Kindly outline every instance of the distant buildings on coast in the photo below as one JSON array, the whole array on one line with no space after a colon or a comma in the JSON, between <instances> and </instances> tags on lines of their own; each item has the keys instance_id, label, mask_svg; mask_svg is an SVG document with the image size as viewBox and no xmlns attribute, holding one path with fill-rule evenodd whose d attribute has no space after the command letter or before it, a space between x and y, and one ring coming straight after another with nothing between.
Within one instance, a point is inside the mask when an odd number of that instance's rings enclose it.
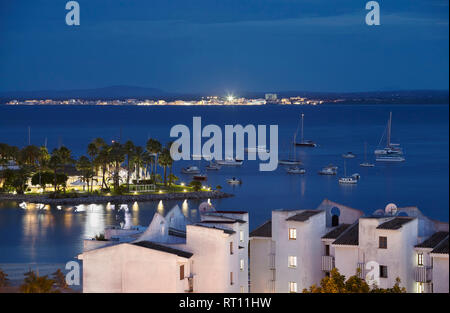
<instances>
[{"instance_id":1,"label":"distant buildings on coast","mask_svg":"<svg viewBox=\"0 0 450 313\"><path fill-rule=\"evenodd\" d=\"M216 106L242 105L254 106L270 104L293 105L315 105L324 103L324 100L316 99L312 99L297 96L293 97L278 98L277 94L271 93L267 93L264 98L252 98L236 97L229 95L225 97L213 96L202 97L201 99L193 100L173 100L171 101L162 99L156 100L152 100L148 99L144 100L140 99L110 100L94 100L72 99L61 100L45 99L11 100L6 103L8 105L113 105L117 106L122 105L151 106L166 106L170 105L179 106L184 106L201 105L205 106L209 105Z\"/></svg>"}]
</instances>

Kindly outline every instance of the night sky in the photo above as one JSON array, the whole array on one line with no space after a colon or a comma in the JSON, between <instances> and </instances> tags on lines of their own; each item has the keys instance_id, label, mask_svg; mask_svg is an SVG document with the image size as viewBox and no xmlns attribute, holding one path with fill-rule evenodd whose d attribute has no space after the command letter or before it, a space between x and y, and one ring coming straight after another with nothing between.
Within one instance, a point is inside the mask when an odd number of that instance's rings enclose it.
<instances>
[{"instance_id":1,"label":"night sky","mask_svg":"<svg viewBox=\"0 0 450 313\"><path fill-rule=\"evenodd\" d=\"M366 0L114 0L79 0L81 15L81 26L66 26L65 0L0 0L0 91L95 88L116 85L127 85L158 88L174 92L196 92L209 93L227 90L256 91L363 91L405 89L449 89L449 63L448 0L381 0L381 26L369 26L365 24Z\"/></svg>"}]
</instances>

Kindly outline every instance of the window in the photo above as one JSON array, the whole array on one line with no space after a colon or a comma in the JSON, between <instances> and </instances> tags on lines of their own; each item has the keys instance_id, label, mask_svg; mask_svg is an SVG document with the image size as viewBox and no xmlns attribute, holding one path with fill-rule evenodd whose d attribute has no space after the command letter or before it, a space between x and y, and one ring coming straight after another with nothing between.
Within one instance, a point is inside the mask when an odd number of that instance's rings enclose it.
<instances>
[{"instance_id":1,"label":"window","mask_svg":"<svg viewBox=\"0 0 450 313\"><path fill-rule=\"evenodd\" d=\"M295 282L289 282L289 292L292 293L296 293L297 291L297 283Z\"/></svg>"},{"instance_id":2,"label":"window","mask_svg":"<svg viewBox=\"0 0 450 313\"><path fill-rule=\"evenodd\" d=\"M330 245L326 244L328 245L325 245L325 256L330 256Z\"/></svg>"},{"instance_id":3,"label":"window","mask_svg":"<svg viewBox=\"0 0 450 313\"><path fill-rule=\"evenodd\" d=\"M240 236L239 234L240 238L240 242L244 242L244 233L241 229L240 231Z\"/></svg>"},{"instance_id":4,"label":"window","mask_svg":"<svg viewBox=\"0 0 450 313\"><path fill-rule=\"evenodd\" d=\"M417 293L424 293L424 284L421 282L417 282Z\"/></svg>"},{"instance_id":5,"label":"window","mask_svg":"<svg viewBox=\"0 0 450 313\"><path fill-rule=\"evenodd\" d=\"M326 272L325 273L325 277L330 277L330 272L328 271Z\"/></svg>"},{"instance_id":6,"label":"window","mask_svg":"<svg viewBox=\"0 0 450 313\"><path fill-rule=\"evenodd\" d=\"M180 268L180 280L183 280L184 278L184 273L185 273L184 269L184 265L181 265Z\"/></svg>"},{"instance_id":7,"label":"window","mask_svg":"<svg viewBox=\"0 0 450 313\"><path fill-rule=\"evenodd\" d=\"M240 262L240 270L243 271L244 271L245 266L245 262L244 259L241 259Z\"/></svg>"},{"instance_id":8,"label":"window","mask_svg":"<svg viewBox=\"0 0 450 313\"><path fill-rule=\"evenodd\" d=\"M297 266L297 257L295 256L289 256L288 259L288 266L291 268L296 268Z\"/></svg>"},{"instance_id":9,"label":"window","mask_svg":"<svg viewBox=\"0 0 450 313\"><path fill-rule=\"evenodd\" d=\"M230 255L233 255L233 242L230 242Z\"/></svg>"},{"instance_id":10,"label":"window","mask_svg":"<svg viewBox=\"0 0 450 313\"><path fill-rule=\"evenodd\" d=\"M423 253L418 253L417 256L417 262L418 266L422 266L424 265L423 260Z\"/></svg>"},{"instance_id":11,"label":"window","mask_svg":"<svg viewBox=\"0 0 450 313\"><path fill-rule=\"evenodd\" d=\"M379 248L382 249L387 249L387 237L381 236L379 238Z\"/></svg>"},{"instance_id":12,"label":"window","mask_svg":"<svg viewBox=\"0 0 450 313\"><path fill-rule=\"evenodd\" d=\"M230 272L230 285L233 285L234 284L233 279L233 272Z\"/></svg>"},{"instance_id":13,"label":"window","mask_svg":"<svg viewBox=\"0 0 450 313\"><path fill-rule=\"evenodd\" d=\"M337 215L333 215L332 218L332 225L331 225L332 227L340 225L339 224L339 216Z\"/></svg>"},{"instance_id":14,"label":"window","mask_svg":"<svg viewBox=\"0 0 450 313\"><path fill-rule=\"evenodd\" d=\"M296 228L289 228L289 240L296 240L297 236L296 232Z\"/></svg>"},{"instance_id":15,"label":"window","mask_svg":"<svg viewBox=\"0 0 450 313\"><path fill-rule=\"evenodd\" d=\"M388 276L388 270L387 266L383 265L380 265L379 267L380 277L383 278L387 278Z\"/></svg>"}]
</instances>

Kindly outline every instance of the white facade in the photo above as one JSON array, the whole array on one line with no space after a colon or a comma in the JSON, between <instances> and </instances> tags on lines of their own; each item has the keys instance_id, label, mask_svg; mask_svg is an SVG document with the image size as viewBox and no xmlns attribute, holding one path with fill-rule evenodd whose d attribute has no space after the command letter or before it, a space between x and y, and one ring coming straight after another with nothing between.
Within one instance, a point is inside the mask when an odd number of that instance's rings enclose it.
<instances>
[{"instance_id":1,"label":"white facade","mask_svg":"<svg viewBox=\"0 0 450 313\"><path fill-rule=\"evenodd\" d=\"M118 237L115 244L108 245L108 241L104 242L91 241L86 251L79 255L79 259L83 259L83 292L216 292L220 293L231 292L248 292L248 213L240 211L220 211L210 212L202 218L199 223L192 225L186 225L186 221L177 205L164 217L156 212L150 226L139 233L133 233L131 237L129 230L123 230L122 235L120 229L112 233Z\"/></svg>"},{"instance_id":2,"label":"white facade","mask_svg":"<svg viewBox=\"0 0 450 313\"><path fill-rule=\"evenodd\" d=\"M250 249L250 270L251 292L300 292L314 284L320 284L321 279L335 267L347 278L359 273L360 277L371 280L372 276L365 275L379 273L378 288L392 288L399 277L401 281L400 286L405 287L408 292L448 292L448 223L438 222L425 217L416 207L396 208L394 212L377 211L377 215L363 217L362 212L325 199L316 210L282 211L273 211L271 220L251 232ZM423 240L438 232L442 238L437 241L434 237L425 243L434 242L433 246L429 248L418 246ZM439 250L432 250L443 238L447 238L447 251L441 245ZM424 251L422 265L418 265L418 254Z\"/></svg>"}]
</instances>

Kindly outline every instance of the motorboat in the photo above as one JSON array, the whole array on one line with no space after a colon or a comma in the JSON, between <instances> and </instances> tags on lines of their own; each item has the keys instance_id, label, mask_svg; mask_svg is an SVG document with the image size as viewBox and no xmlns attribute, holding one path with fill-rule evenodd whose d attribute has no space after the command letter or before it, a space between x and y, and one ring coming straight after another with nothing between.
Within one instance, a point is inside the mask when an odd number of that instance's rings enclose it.
<instances>
[{"instance_id":1,"label":"motorboat","mask_svg":"<svg viewBox=\"0 0 450 313\"><path fill-rule=\"evenodd\" d=\"M286 172L289 174L305 174L306 172L307 171L303 168L301 168L296 166L294 167L290 167L286 169Z\"/></svg>"},{"instance_id":2,"label":"motorboat","mask_svg":"<svg viewBox=\"0 0 450 313\"><path fill-rule=\"evenodd\" d=\"M242 184L242 180L235 177L232 178L227 180L227 183L230 184L234 185L241 184Z\"/></svg>"},{"instance_id":3,"label":"motorboat","mask_svg":"<svg viewBox=\"0 0 450 313\"><path fill-rule=\"evenodd\" d=\"M355 154L351 152L346 152L348 153L342 154L343 159L344 158L355 158L356 156Z\"/></svg>"},{"instance_id":4,"label":"motorboat","mask_svg":"<svg viewBox=\"0 0 450 313\"><path fill-rule=\"evenodd\" d=\"M359 181L356 178L352 177L343 177L339 178L339 183L344 184L355 184Z\"/></svg>"},{"instance_id":5,"label":"motorboat","mask_svg":"<svg viewBox=\"0 0 450 313\"><path fill-rule=\"evenodd\" d=\"M193 179L199 181L203 181L207 180L207 175L205 174L197 174L193 176Z\"/></svg>"},{"instance_id":6,"label":"motorboat","mask_svg":"<svg viewBox=\"0 0 450 313\"><path fill-rule=\"evenodd\" d=\"M210 162L210 163L207 167L206 165L206 170L220 170L221 166L218 164L214 162Z\"/></svg>"},{"instance_id":7,"label":"motorboat","mask_svg":"<svg viewBox=\"0 0 450 313\"><path fill-rule=\"evenodd\" d=\"M187 174L198 174L200 173L200 169L196 166L188 166L190 167L186 167L181 170L182 173Z\"/></svg>"},{"instance_id":8,"label":"motorboat","mask_svg":"<svg viewBox=\"0 0 450 313\"><path fill-rule=\"evenodd\" d=\"M377 156L376 159L377 162L401 162L405 161L405 158L399 155L398 156L392 155L388 155L390 156Z\"/></svg>"},{"instance_id":9,"label":"motorboat","mask_svg":"<svg viewBox=\"0 0 450 313\"><path fill-rule=\"evenodd\" d=\"M320 175L336 175L337 173L337 166L330 165L328 166L323 168L317 173Z\"/></svg>"},{"instance_id":10,"label":"motorboat","mask_svg":"<svg viewBox=\"0 0 450 313\"><path fill-rule=\"evenodd\" d=\"M244 163L243 162L242 160L238 160L230 157L228 157L223 160L216 160L216 162L218 165L229 166L240 166Z\"/></svg>"}]
</instances>

